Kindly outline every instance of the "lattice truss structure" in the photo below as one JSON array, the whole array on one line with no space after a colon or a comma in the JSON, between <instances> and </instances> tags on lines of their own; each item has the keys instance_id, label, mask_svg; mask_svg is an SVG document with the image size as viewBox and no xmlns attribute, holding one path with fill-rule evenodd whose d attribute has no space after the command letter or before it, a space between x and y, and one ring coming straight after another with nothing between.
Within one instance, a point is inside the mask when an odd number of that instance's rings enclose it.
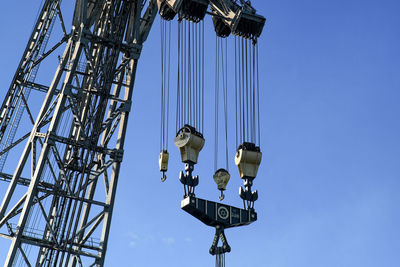
<instances>
[{"instance_id":1,"label":"lattice truss structure","mask_svg":"<svg viewBox=\"0 0 400 267\"><path fill-rule=\"evenodd\" d=\"M123 157L125 138L138 60L158 10L157 0L75 0L72 17L60 0L45 0L37 18L27 45L0 110L0 179L10 183L0 205L0 236L10 239L11 243L5 266L103 266L106 253L119 172ZM247 11L239 6L235 0L184 0L188 2L205 3L216 17L214 23L224 32L227 26L238 35L245 31L248 19ZM41 78L48 77L48 72L53 73L56 69L52 80L41 82ZM173 6L182 1L168 0ZM228 21L226 25L219 24L221 19ZM72 20L72 28L66 21ZM65 1L69 6L73 3Z\"/></svg>"},{"instance_id":2,"label":"lattice truss structure","mask_svg":"<svg viewBox=\"0 0 400 267\"><path fill-rule=\"evenodd\" d=\"M5 265L10 266L19 262L24 266L103 266L120 166L123 156L125 136L131 103L135 74L142 45L147 36L157 11L156 1L96 1L80 0L76 1L71 32L67 32L59 0L46 0L43 6L22 59L1 109L1 162L3 168L7 154L20 143L27 143L13 174L2 173L0 177L11 182L0 207L0 225L3 237L11 238L12 242ZM66 47L59 59L59 64L50 87L34 82L39 67L61 44ZM35 103L28 103L29 95L33 89L46 93L42 106L35 120L33 112ZM63 30L61 40L47 50L50 33L57 20ZM31 131L14 140L15 134L24 113L32 124ZM18 185L25 187L18 190Z\"/></svg>"}]
</instances>

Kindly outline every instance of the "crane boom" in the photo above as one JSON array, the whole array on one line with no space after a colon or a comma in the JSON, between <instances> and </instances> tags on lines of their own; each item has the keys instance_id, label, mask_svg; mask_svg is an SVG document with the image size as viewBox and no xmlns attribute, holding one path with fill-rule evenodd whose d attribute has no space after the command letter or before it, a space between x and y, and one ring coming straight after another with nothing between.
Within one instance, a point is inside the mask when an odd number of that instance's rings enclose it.
<instances>
[{"instance_id":1,"label":"crane boom","mask_svg":"<svg viewBox=\"0 0 400 267\"><path fill-rule=\"evenodd\" d=\"M28 266L75 266L79 265L92 266L103 266L106 250L120 166L123 156L125 137L131 102L136 70L143 43L147 37L155 17L157 9L155 1L136 1L126 0L114 1L104 0L100 1L76 0L72 29L65 37L66 46L51 84L47 87L45 100L35 121L16 169L10 180L9 186L0 208L0 229L9 231L1 235L12 240L5 266L12 266L19 259ZM16 201L16 186L21 183L21 176L30 171L29 185L25 188L23 196ZM35 28L19 68L25 67L26 63L35 64L29 49L37 36ZM50 7L60 8L58 0L46 0L36 25L41 25L43 17ZM14 87L18 88L19 77L17 74L6 97L16 97ZM32 247L36 247L38 252L36 257L30 257L27 252ZM104 187L104 193L96 189L101 183ZM2 118L1 123L7 128L7 121ZM10 102L6 99L3 108ZM11 207L10 202L16 203Z\"/></svg>"}]
</instances>

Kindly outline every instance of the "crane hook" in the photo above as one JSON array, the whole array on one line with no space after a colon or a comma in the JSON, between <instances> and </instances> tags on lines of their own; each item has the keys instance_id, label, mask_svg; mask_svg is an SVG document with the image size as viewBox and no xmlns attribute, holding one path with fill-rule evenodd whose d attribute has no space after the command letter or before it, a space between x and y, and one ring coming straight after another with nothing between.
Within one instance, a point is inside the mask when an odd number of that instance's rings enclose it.
<instances>
[{"instance_id":1,"label":"crane hook","mask_svg":"<svg viewBox=\"0 0 400 267\"><path fill-rule=\"evenodd\" d=\"M224 193L223 195L223 190L219 190L221 191L221 196L220 194L219 200L222 201L225 197Z\"/></svg>"},{"instance_id":2,"label":"crane hook","mask_svg":"<svg viewBox=\"0 0 400 267\"><path fill-rule=\"evenodd\" d=\"M164 182L167 178L166 173L165 175L165 171L162 171L161 183L162 182Z\"/></svg>"},{"instance_id":3,"label":"crane hook","mask_svg":"<svg viewBox=\"0 0 400 267\"><path fill-rule=\"evenodd\" d=\"M159 159L159 166L161 173L162 171L162 176L161 180L163 183L166 179L167 178L165 173L168 169L169 154L167 150L163 150L160 152Z\"/></svg>"},{"instance_id":4,"label":"crane hook","mask_svg":"<svg viewBox=\"0 0 400 267\"><path fill-rule=\"evenodd\" d=\"M225 196L223 193L224 189L225 190L228 183L230 179L230 175L228 171L224 169L220 168L222 169L218 169L213 176L213 178L217 185L219 191L220 189L221 193L219 197L220 202L221 201L223 200Z\"/></svg>"}]
</instances>

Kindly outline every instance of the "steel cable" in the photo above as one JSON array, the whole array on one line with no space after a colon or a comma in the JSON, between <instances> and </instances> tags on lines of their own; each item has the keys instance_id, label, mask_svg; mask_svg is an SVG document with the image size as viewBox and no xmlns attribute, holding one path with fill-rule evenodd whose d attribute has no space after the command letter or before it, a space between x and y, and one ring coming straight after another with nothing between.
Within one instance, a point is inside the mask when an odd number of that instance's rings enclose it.
<instances>
[{"instance_id":1,"label":"steel cable","mask_svg":"<svg viewBox=\"0 0 400 267\"><path fill-rule=\"evenodd\" d=\"M260 124L260 102L259 104L260 99L260 95L259 90L260 90L259 81L259 54L258 43L256 43L256 71L257 89L256 87L257 93L257 114L258 134L258 143L259 147L261 145L261 141L260 136L261 138L260 131L261 133Z\"/></svg>"},{"instance_id":2,"label":"steel cable","mask_svg":"<svg viewBox=\"0 0 400 267\"><path fill-rule=\"evenodd\" d=\"M260 124L259 83L258 48L256 40L246 40L244 39L238 40L239 37L235 37L235 57L235 104L236 122L235 126L236 138L236 147L245 142L250 142L259 145L260 143Z\"/></svg>"},{"instance_id":3,"label":"steel cable","mask_svg":"<svg viewBox=\"0 0 400 267\"><path fill-rule=\"evenodd\" d=\"M161 111L160 117L161 115L160 126L160 152L163 148L164 144L164 94L164 37L165 31L164 27L166 22L162 19L160 19L160 24L161 44L161 107L160 111Z\"/></svg>"},{"instance_id":4,"label":"steel cable","mask_svg":"<svg viewBox=\"0 0 400 267\"><path fill-rule=\"evenodd\" d=\"M223 68L225 69L225 72L223 72L224 84L223 92L224 98L224 107L225 127L225 151L226 169L229 173L228 146L228 98L228 93L227 95L228 87L228 70L227 72L228 66L228 61L227 54L228 50L227 45L227 41L225 38L225 58L223 55L223 60L224 64Z\"/></svg>"},{"instance_id":5,"label":"steel cable","mask_svg":"<svg viewBox=\"0 0 400 267\"><path fill-rule=\"evenodd\" d=\"M214 132L215 136L214 155L215 159L214 166L215 172L218 168L218 163L219 137L219 129L220 127L219 122L220 108L219 104L220 100L220 93L222 93L223 104L222 111L223 109L223 114L222 118L224 131L223 133L225 141L225 167L229 172L228 153L228 132L227 95L227 40L216 36L215 49L216 58L215 61L215 112L214 116L215 118ZM222 87L222 92L220 92L220 88Z\"/></svg>"},{"instance_id":6,"label":"steel cable","mask_svg":"<svg viewBox=\"0 0 400 267\"><path fill-rule=\"evenodd\" d=\"M170 52L171 48L170 44L171 40L171 24L166 21L161 19L160 25L161 29L161 110L160 143L160 150L168 150L168 142L169 108L169 102L170 80Z\"/></svg>"},{"instance_id":7,"label":"steel cable","mask_svg":"<svg viewBox=\"0 0 400 267\"><path fill-rule=\"evenodd\" d=\"M204 118L204 27L203 22L195 23L189 22L179 18L178 25L178 73L177 100L176 129L177 133L186 123L196 128L196 131L203 132Z\"/></svg>"}]
</instances>

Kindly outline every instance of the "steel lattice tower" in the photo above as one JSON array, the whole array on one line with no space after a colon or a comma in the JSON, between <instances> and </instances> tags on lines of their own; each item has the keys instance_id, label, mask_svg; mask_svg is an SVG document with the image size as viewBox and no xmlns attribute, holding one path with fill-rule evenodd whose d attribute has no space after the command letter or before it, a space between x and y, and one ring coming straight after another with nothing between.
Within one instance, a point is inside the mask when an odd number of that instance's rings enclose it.
<instances>
[{"instance_id":1,"label":"steel lattice tower","mask_svg":"<svg viewBox=\"0 0 400 267\"><path fill-rule=\"evenodd\" d=\"M138 59L157 12L156 0L120 0L76 1L71 32L67 32L59 0L45 0L22 58L0 111L0 170L2 171L7 154L20 143L27 142L13 174L0 173L0 178L10 182L0 208L0 222L1 236L12 239L5 266L15 265L18 259L26 266L103 266L104 262L120 166L123 157L125 137ZM65 48L50 86L34 82L40 66L62 44ZM29 97L32 90L45 92L45 98L35 120ZM15 134L24 112L33 125L32 130L14 141ZM45 50L56 19L60 22L63 33L58 43Z\"/></svg>"}]
</instances>

